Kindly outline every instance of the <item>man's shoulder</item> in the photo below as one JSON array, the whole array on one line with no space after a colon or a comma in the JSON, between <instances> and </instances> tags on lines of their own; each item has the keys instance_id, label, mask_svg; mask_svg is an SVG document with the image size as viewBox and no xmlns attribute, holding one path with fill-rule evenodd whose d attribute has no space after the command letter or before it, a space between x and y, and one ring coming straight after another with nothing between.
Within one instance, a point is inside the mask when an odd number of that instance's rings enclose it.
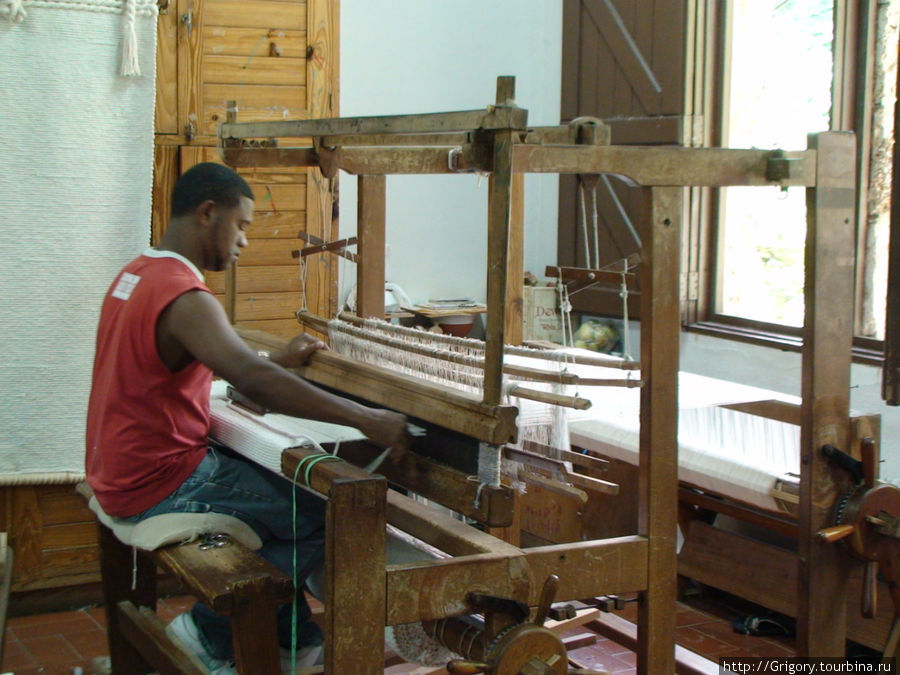
<instances>
[{"instance_id":1,"label":"man's shoulder","mask_svg":"<svg viewBox=\"0 0 900 675\"><path fill-rule=\"evenodd\" d=\"M168 280L176 284L183 284L190 287L206 288L205 279L192 264L179 256L163 255L149 255L145 252L130 262L122 271L125 272L156 279L162 282Z\"/></svg>"}]
</instances>

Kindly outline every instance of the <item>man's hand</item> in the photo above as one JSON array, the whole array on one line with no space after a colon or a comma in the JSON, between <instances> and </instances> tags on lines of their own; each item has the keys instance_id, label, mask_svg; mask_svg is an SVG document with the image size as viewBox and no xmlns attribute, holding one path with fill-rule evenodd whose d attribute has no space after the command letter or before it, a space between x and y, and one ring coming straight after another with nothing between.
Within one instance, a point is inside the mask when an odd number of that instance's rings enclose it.
<instances>
[{"instance_id":1,"label":"man's hand","mask_svg":"<svg viewBox=\"0 0 900 675\"><path fill-rule=\"evenodd\" d=\"M290 368L304 367L312 354L319 350L323 350L328 349L327 345L322 341L315 338L307 334L301 334L291 340L287 347L287 351L271 359L283 367Z\"/></svg>"},{"instance_id":2,"label":"man's hand","mask_svg":"<svg viewBox=\"0 0 900 675\"><path fill-rule=\"evenodd\" d=\"M408 430L406 416L389 410L371 408L367 416L368 420L358 428L371 440L382 446L391 448L390 458L393 462L403 456L409 449L412 438Z\"/></svg>"}]
</instances>

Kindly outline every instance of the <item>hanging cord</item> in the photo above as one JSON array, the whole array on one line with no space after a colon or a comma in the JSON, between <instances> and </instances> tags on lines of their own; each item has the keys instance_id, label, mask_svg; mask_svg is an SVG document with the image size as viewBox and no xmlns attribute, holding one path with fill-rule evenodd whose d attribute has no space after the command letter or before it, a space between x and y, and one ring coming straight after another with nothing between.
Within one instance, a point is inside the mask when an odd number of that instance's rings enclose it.
<instances>
[{"instance_id":1,"label":"hanging cord","mask_svg":"<svg viewBox=\"0 0 900 675\"><path fill-rule=\"evenodd\" d=\"M140 68L135 25L136 6L136 0L125 0L123 12L123 31L122 54L120 72L121 76L141 76Z\"/></svg>"},{"instance_id":2,"label":"hanging cord","mask_svg":"<svg viewBox=\"0 0 900 675\"><path fill-rule=\"evenodd\" d=\"M628 297L627 272L629 271L627 258L623 258L622 262L623 266L621 274L621 285L619 294L623 304L623 355L626 360L633 361L630 344L630 332L628 308ZM627 377L629 379L632 371L629 371Z\"/></svg>"},{"instance_id":3,"label":"hanging cord","mask_svg":"<svg viewBox=\"0 0 900 675\"><path fill-rule=\"evenodd\" d=\"M586 186L580 175L579 177L579 198L581 219L580 220L582 232L584 240L584 247L585 267L591 268L591 254L588 235L586 205L585 194Z\"/></svg>"},{"instance_id":4,"label":"hanging cord","mask_svg":"<svg viewBox=\"0 0 900 675\"><path fill-rule=\"evenodd\" d=\"M572 306L569 297L567 285L563 281L561 268L557 266L557 289L559 297L559 303L562 321L563 337L563 346L574 346L574 336L571 323L571 316Z\"/></svg>"},{"instance_id":5,"label":"hanging cord","mask_svg":"<svg viewBox=\"0 0 900 675\"><path fill-rule=\"evenodd\" d=\"M306 256L300 256L299 269L299 277L301 285L301 304L300 311L304 312L308 312L307 293L307 282L308 262Z\"/></svg>"},{"instance_id":6,"label":"hanging cord","mask_svg":"<svg viewBox=\"0 0 900 675\"><path fill-rule=\"evenodd\" d=\"M591 202L592 206L591 211L591 220L594 243L594 259L593 266L595 269L599 267L599 234L597 194L597 184L596 181L590 191L591 197Z\"/></svg>"},{"instance_id":7,"label":"hanging cord","mask_svg":"<svg viewBox=\"0 0 900 675\"><path fill-rule=\"evenodd\" d=\"M132 578L131 591L137 591L138 567L138 550L136 546L132 546Z\"/></svg>"}]
</instances>

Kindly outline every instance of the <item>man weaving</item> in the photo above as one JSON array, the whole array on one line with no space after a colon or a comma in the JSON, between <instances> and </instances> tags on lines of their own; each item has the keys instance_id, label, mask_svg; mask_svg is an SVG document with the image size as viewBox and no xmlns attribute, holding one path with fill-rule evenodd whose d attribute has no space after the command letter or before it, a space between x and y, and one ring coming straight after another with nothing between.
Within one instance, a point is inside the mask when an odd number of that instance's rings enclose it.
<instances>
[{"instance_id":1,"label":"man weaving","mask_svg":"<svg viewBox=\"0 0 900 675\"><path fill-rule=\"evenodd\" d=\"M209 444L209 395L213 374L223 378L259 405L284 414L355 427L374 442L401 452L408 446L405 416L390 411L370 408L321 390L285 369L302 365L323 343L301 336L293 340L285 353L263 358L241 340L229 323L223 308L205 285L201 270L221 271L233 264L248 243L245 232L253 217L253 195L247 183L230 168L202 162L181 176L173 189L170 224L160 243L128 264L112 284L104 300L99 323L86 435L86 475L97 499L107 514L137 522L155 515L174 512L213 512L236 516L251 526L263 542L259 554L291 577L296 539L297 579L304 579L323 559L325 502L220 446ZM213 673L234 673L230 622L199 603L170 623L169 632L194 652ZM301 656L298 666L321 662L322 633L312 621L302 592L297 592L297 640ZM292 608L287 604L278 610L279 644L287 650L293 641ZM296 530L292 521L292 490L296 490Z\"/></svg>"}]
</instances>

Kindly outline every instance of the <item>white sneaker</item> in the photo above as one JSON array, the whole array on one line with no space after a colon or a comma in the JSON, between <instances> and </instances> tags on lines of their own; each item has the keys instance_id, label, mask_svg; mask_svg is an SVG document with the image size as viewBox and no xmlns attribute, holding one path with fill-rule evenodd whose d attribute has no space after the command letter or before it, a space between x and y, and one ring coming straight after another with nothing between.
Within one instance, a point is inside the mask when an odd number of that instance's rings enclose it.
<instances>
[{"instance_id":1,"label":"white sneaker","mask_svg":"<svg viewBox=\"0 0 900 675\"><path fill-rule=\"evenodd\" d=\"M294 667L299 668L305 668L324 664L324 649L323 645L317 645L297 649L296 654L296 663L293 663L290 649L281 648L280 652L281 668L283 675L288 675L294 673Z\"/></svg>"},{"instance_id":2,"label":"white sneaker","mask_svg":"<svg viewBox=\"0 0 900 675\"><path fill-rule=\"evenodd\" d=\"M207 652L199 638L199 633L195 623L192 618L190 612L185 612L174 618L166 628L166 632L169 637L181 645L188 654L194 657L213 675L231 675L236 674L234 664L230 661L215 658Z\"/></svg>"}]
</instances>

